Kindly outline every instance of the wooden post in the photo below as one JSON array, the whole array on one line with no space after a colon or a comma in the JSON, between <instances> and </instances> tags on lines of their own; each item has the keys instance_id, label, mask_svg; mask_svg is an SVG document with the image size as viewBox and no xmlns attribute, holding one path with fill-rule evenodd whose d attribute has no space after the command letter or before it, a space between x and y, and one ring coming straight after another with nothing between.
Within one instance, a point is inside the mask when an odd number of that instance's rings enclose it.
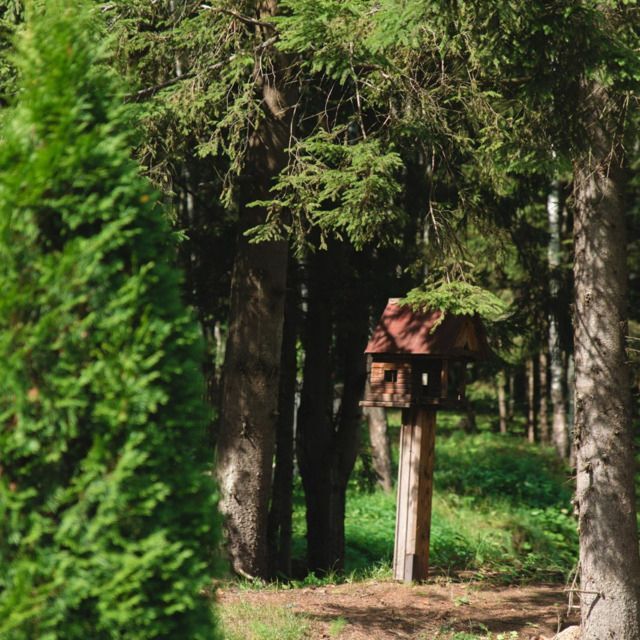
<instances>
[{"instance_id":1,"label":"wooden post","mask_svg":"<svg viewBox=\"0 0 640 640\"><path fill-rule=\"evenodd\" d=\"M400 447L399 476L397 490L397 507L394 558L394 578L406 582L426 580L428 573L434 461L435 457L435 438L436 410L429 408L416 407L403 410Z\"/></svg>"}]
</instances>

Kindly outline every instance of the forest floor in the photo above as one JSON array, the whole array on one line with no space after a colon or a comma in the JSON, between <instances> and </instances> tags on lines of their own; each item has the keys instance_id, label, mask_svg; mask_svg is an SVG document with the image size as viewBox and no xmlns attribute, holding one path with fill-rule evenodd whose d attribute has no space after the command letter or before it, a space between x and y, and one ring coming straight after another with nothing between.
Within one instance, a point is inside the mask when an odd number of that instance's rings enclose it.
<instances>
[{"instance_id":1,"label":"forest floor","mask_svg":"<svg viewBox=\"0 0 640 640\"><path fill-rule=\"evenodd\" d=\"M269 628L276 632L273 638L361 640L409 639L414 640L471 640L482 638L494 640L530 640L554 636L558 629L577 622L575 615L567 619L567 600L563 585L539 584L535 585L501 586L484 581L455 582L436 578L433 582L417 585L406 585L388 580L379 580L293 589L250 590L234 587L218 592L225 628L232 631L226 635L232 638L263 638L259 630ZM280 624L281 632L275 630Z\"/></svg>"}]
</instances>

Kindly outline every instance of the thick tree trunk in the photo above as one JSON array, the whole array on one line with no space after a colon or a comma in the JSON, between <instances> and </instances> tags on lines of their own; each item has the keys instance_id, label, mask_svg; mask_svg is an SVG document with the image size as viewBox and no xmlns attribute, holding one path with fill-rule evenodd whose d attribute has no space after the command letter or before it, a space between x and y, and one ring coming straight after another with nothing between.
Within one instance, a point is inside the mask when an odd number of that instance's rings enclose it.
<instances>
[{"instance_id":1,"label":"thick tree trunk","mask_svg":"<svg viewBox=\"0 0 640 640\"><path fill-rule=\"evenodd\" d=\"M344 564L344 519L347 482L357 456L362 415L359 405L364 389L366 369L363 351L366 344L368 315L366 306L357 294L357 283L353 282L355 291L336 291L335 265L342 256L344 248L334 246L327 252L318 252L310 257L308 290L309 296L305 337L305 361L303 387L298 422L297 453L306 500L308 565L311 571L343 570ZM338 417L334 423L332 413L332 300L342 297L347 306L337 312L337 349L341 358L344 384ZM353 266L346 264L339 270L343 279L352 279Z\"/></svg>"},{"instance_id":2,"label":"thick tree trunk","mask_svg":"<svg viewBox=\"0 0 640 640\"><path fill-rule=\"evenodd\" d=\"M557 309L559 304L560 277L558 272L561 261L560 238L560 187L558 182L554 181L551 186L547 201L548 231L549 229L548 261L550 277L550 287L551 309L548 319L548 329L550 381L550 396L552 408L552 421L551 432L553 445L561 458L566 459L568 455L568 432L565 393L565 371L559 333Z\"/></svg>"},{"instance_id":3,"label":"thick tree trunk","mask_svg":"<svg viewBox=\"0 0 640 640\"><path fill-rule=\"evenodd\" d=\"M624 181L621 166L622 149L614 142L618 111L600 86L590 84L584 92L585 111L589 114L590 149L574 165L576 208L574 225L575 333L575 438L577 462L577 499L579 514L582 618L582 640L640 640L640 563L634 489L634 464L628 371L625 353L627 291L626 242L623 202Z\"/></svg>"},{"instance_id":4,"label":"thick tree trunk","mask_svg":"<svg viewBox=\"0 0 640 640\"><path fill-rule=\"evenodd\" d=\"M539 408L538 413L539 433L540 441L544 444L549 444L550 438L548 415L548 360L546 350L542 348L539 355Z\"/></svg>"},{"instance_id":5,"label":"thick tree trunk","mask_svg":"<svg viewBox=\"0 0 640 640\"><path fill-rule=\"evenodd\" d=\"M536 441L536 426L537 418L535 400L535 389L536 385L535 370L535 362L533 358L529 357L526 362L527 405L527 421L526 425L527 437L528 442L533 443Z\"/></svg>"},{"instance_id":6,"label":"thick tree trunk","mask_svg":"<svg viewBox=\"0 0 640 640\"><path fill-rule=\"evenodd\" d=\"M508 409L505 386L506 384L506 375L504 370L500 370L497 375L496 381L498 401L499 425L499 432L502 434L506 434L508 430Z\"/></svg>"},{"instance_id":7,"label":"thick tree trunk","mask_svg":"<svg viewBox=\"0 0 640 640\"><path fill-rule=\"evenodd\" d=\"M335 469L333 477L332 491L336 505L335 514L338 519L334 522L335 530L332 538L334 547L333 553L336 557L335 567L344 570L345 550L345 536L344 527L347 485L359 451L361 428L363 417L360 402L363 396L366 379L366 361L364 350L367 341L368 325L368 315L364 303L357 310L339 330L338 340L343 360L344 382L337 431L333 448ZM342 308L342 319L348 319L344 314L346 309Z\"/></svg>"},{"instance_id":8,"label":"thick tree trunk","mask_svg":"<svg viewBox=\"0 0 640 640\"><path fill-rule=\"evenodd\" d=\"M283 72L275 65L269 66L269 75L263 75L262 65L256 62L256 83L263 96L263 115L256 128L249 137L245 171L240 206L240 231L232 277L229 327L223 376L220 425L217 456L217 475L221 493L220 508L224 517L228 550L233 570L241 575L268 576L267 547L267 523L278 406L279 377L288 249L285 242L249 243L242 232L263 222L266 214L264 208L247 206L253 201L268 198L273 179L284 165L289 141L290 102L285 94ZM276 13L276 0L260 2L258 16L266 19ZM258 36L266 40L270 33L260 34L257 26Z\"/></svg>"},{"instance_id":9,"label":"thick tree trunk","mask_svg":"<svg viewBox=\"0 0 640 640\"><path fill-rule=\"evenodd\" d=\"M305 494L306 508L308 568L312 571L330 569L336 560L331 551L332 543L331 521L333 517L331 496L333 427L332 420L331 350L332 336L332 293L330 289L332 279L329 273L331 261L327 251L319 251L309 257L307 290L308 294L307 311L303 341L305 355L301 401L298 413L296 446L298 462Z\"/></svg>"},{"instance_id":10,"label":"thick tree trunk","mask_svg":"<svg viewBox=\"0 0 640 640\"><path fill-rule=\"evenodd\" d=\"M286 576L291 576L292 505L294 466L294 428L297 361L298 298L297 281L295 277L295 264L290 261L283 332L276 440L276 453L271 506L269 513L268 536L270 567L271 575L280 574Z\"/></svg>"},{"instance_id":11,"label":"thick tree trunk","mask_svg":"<svg viewBox=\"0 0 640 640\"><path fill-rule=\"evenodd\" d=\"M390 493L393 489L393 482L391 452L385 409L381 407L367 407L364 411L368 424L372 455L372 462L379 486L387 493Z\"/></svg>"}]
</instances>

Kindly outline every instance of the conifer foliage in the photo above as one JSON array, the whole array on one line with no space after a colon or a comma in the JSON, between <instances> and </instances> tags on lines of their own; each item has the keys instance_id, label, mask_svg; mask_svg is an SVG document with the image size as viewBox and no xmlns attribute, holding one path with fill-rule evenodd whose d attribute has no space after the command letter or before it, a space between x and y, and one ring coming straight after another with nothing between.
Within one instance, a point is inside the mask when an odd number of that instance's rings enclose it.
<instances>
[{"instance_id":1,"label":"conifer foliage","mask_svg":"<svg viewBox=\"0 0 640 640\"><path fill-rule=\"evenodd\" d=\"M172 266L173 250L158 198L131 159L130 113L122 105L118 84L99 63L97 28L82 2L47 1L45 10L32 10L19 44L20 101L4 115L0 139L0 400L0 636L3 640L208 638L216 636L208 602L201 593L210 575L210 554L216 542L215 491L204 465L208 456L204 441L207 416L203 405L198 332L180 299L180 277Z\"/></svg>"}]
</instances>

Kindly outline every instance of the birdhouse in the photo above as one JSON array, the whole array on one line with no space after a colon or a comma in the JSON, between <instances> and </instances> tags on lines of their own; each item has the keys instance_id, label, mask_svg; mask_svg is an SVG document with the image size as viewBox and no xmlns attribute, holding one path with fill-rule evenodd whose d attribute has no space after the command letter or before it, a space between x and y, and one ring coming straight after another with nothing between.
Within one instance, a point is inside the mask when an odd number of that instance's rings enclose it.
<instances>
[{"instance_id":1,"label":"birdhouse","mask_svg":"<svg viewBox=\"0 0 640 640\"><path fill-rule=\"evenodd\" d=\"M482 323L477 317L455 315L438 310L425 312L414 311L410 306L399 304L398 299L390 299L367 346L369 384L362 405L403 408L426 407L449 409L457 408L464 402L466 364L470 361L487 357L490 353Z\"/></svg>"}]
</instances>

